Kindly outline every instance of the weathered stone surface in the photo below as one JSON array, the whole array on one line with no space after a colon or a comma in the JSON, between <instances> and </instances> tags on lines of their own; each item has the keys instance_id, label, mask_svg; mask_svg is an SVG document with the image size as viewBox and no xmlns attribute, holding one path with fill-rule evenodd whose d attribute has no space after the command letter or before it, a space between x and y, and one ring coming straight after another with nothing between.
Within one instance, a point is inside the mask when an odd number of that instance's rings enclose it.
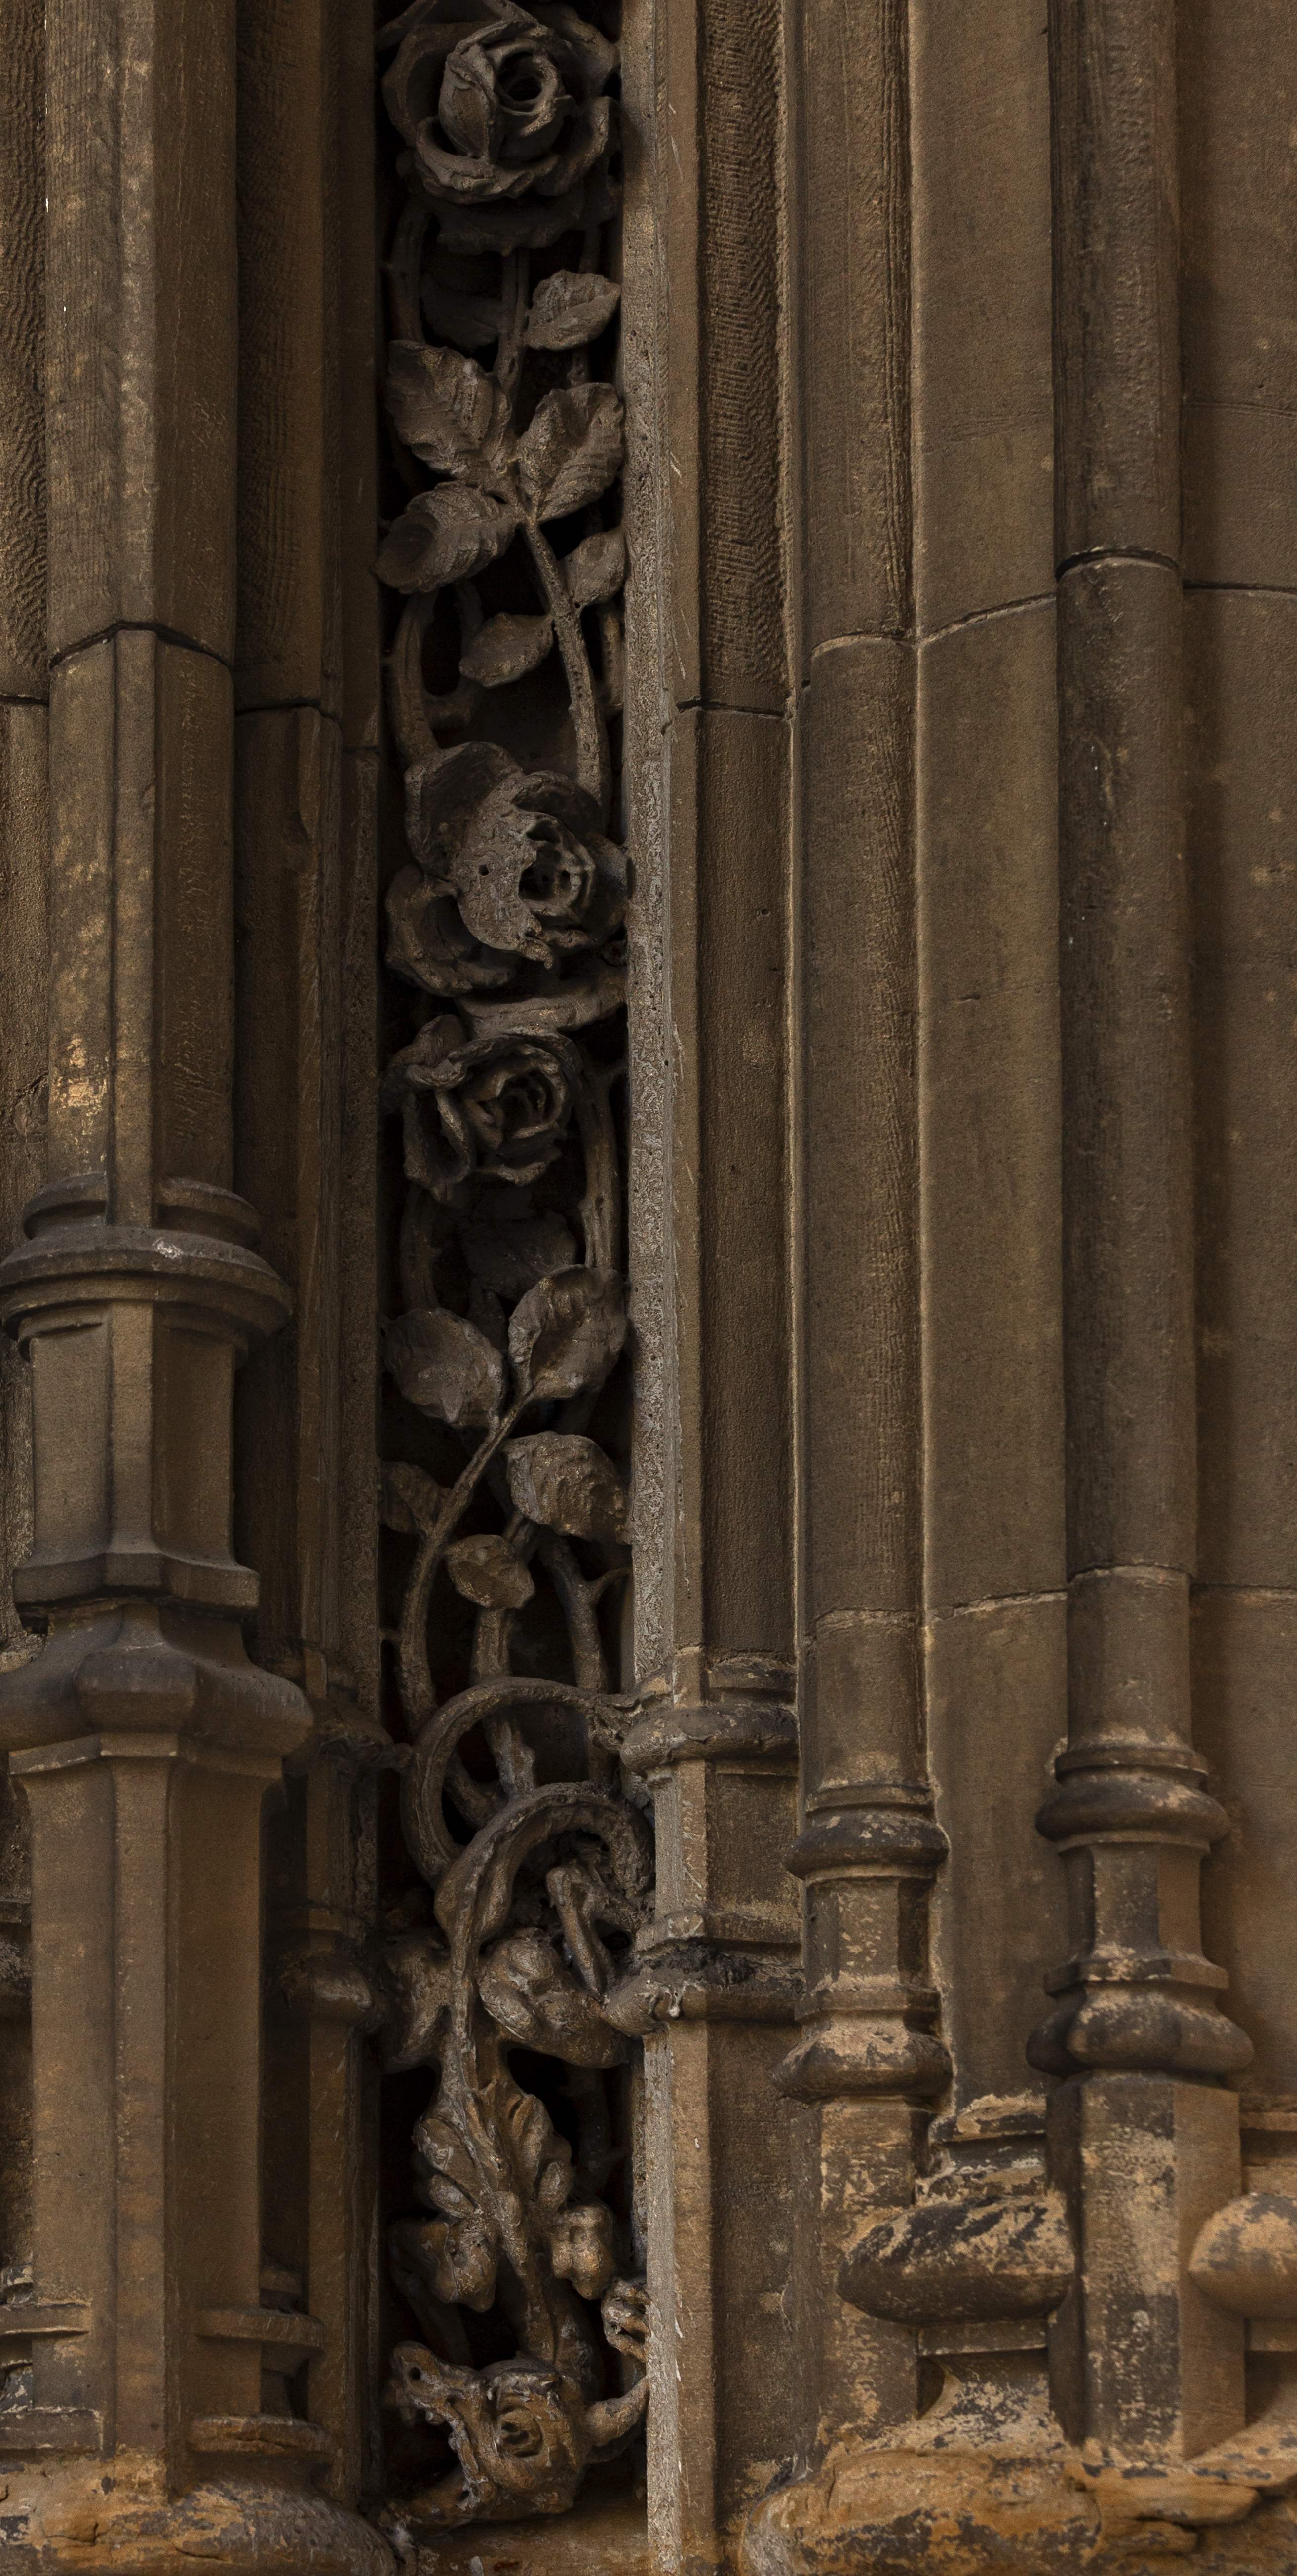
<instances>
[{"instance_id":1,"label":"weathered stone surface","mask_svg":"<svg viewBox=\"0 0 1297 2576\"><path fill-rule=\"evenodd\" d=\"M39 701L46 693L45 632L45 422L44 418L45 240L43 217L45 122L43 12L32 0L9 0L2 22L3 85L0 89L0 271L3 275L3 344L0 350L0 694Z\"/></svg>"},{"instance_id":2,"label":"weathered stone surface","mask_svg":"<svg viewBox=\"0 0 1297 2576\"><path fill-rule=\"evenodd\" d=\"M312 2576L802 2576L1117 2576L1192 2555L1205 2576L1289 2576L1297 2557L1297 1937L1291 1900L1296 1355L1292 1328L1293 60L1282 2L798 0L385 7L306 0L0 0L0 1317L0 1743L0 2530L19 2576L270 2566Z\"/></svg>"}]
</instances>

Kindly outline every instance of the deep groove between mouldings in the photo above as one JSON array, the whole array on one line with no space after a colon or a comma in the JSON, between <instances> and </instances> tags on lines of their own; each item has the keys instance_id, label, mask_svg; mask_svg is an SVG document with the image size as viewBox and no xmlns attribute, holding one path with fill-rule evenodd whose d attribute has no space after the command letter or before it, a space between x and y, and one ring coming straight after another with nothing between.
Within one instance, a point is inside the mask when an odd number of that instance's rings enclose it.
<instances>
[{"instance_id":1,"label":"deep groove between mouldings","mask_svg":"<svg viewBox=\"0 0 1297 2576\"><path fill-rule=\"evenodd\" d=\"M1061 583L1067 574L1075 570L1109 564L1142 564L1167 570L1179 579L1181 575L1181 567L1177 562L1156 551L1130 547L1102 547L1081 552L1064 560L1056 567L1056 582Z\"/></svg>"},{"instance_id":2,"label":"deep groove between mouldings","mask_svg":"<svg viewBox=\"0 0 1297 2576\"><path fill-rule=\"evenodd\" d=\"M214 661L233 674L233 664L212 647L189 635L151 621L117 620L102 629L79 638L50 657L49 667L52 672L76 655L90 650L123 634L152 634L157 640L181 649L194 651Z\"/></svg>"}]
</instances>

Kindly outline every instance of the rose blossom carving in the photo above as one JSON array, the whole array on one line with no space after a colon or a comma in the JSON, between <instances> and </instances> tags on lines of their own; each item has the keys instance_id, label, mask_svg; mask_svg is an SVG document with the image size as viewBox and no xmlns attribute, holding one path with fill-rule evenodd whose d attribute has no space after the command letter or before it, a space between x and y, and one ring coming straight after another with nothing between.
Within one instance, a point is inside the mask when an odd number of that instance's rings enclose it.
<instances>
[{"instance_id":1,"label":"rose blossom carving","mask_svg":"<svg viewBox=\"0 0 1297 2576\"><path fill-rule=\"evenodd\" d=\"M537 1179L560 1152L581 1078L581 1059L571 1042L558 1035L494 1034L471 1040L453 1013L429 1021L413 1043L394 1057L384 1084L385 1105L403 1109L405 1174L446 1203L469 1177L525 1184Z\"/></svg>"},{"instance_id":2,"label":"rose blossom carving","mask_svg":"<svg viewBox=\"0 0 1297 2576\"><path fill-rule=\"evenodd\" d=\"M586 177L609 145L611 103L601 94L617 64L617 49L560 0L542 0L530 11L501 0L481 11L481 24L465 26L464 0L433 0L407 34L383 88L394 123L413 147L418 175L430 195L460 206L489 205L534 194L559 199Z\"/></svg>"},{"instance_id":3,"label":"rose blossom carving","mask_svg":"<svg viewBox=\"0 0 1297 2576\"><path fill-rule=\"evenodd\" d=\"M595 799L575 781L552 772L525 772L494 744L473 742L413 766L407 775L407 839L437 895L454 897L465 931L487 951L516 953L552 971L566 955L606 944L620 927L625 907L624 856L601 832Z\"/></svg>"}]
</instances>

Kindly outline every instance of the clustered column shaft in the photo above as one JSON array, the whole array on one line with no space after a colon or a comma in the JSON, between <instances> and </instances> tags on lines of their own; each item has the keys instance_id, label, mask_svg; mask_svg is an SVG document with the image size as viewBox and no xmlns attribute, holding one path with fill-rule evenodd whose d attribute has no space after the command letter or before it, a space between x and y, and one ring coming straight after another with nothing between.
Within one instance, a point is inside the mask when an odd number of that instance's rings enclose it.
<instances>
[{"instance_id":1,"label":"clustered column shaft","mask_svg":"<svg viewBox=\"0 0 1297 2576\"><path fill-rule=\"evenodd\" d=\"M385 2545L310 2487L330 2443L311 2422L262 2412L263 2353L291 2368L323 2339L317 2321L264 2297L261 2216L261 1810L311 1723L299 1689L248 1662L239 1620L256 1605L256 1579L232 1554L231 1412L235 1364L285 1319L289 1294L256 1250L258 1215L233 1189L234 932L232 846L236 436L235 13L231 0L88 0L53 13L47 29L46 391L51 951L47 1179L25 1208L25 1240L0 1270L0 1313L31 1362L36 1532L14 1598L48 1637L39 1655L3 1675L0 1733L31 1818L33 2075L31 2261L5 2330L31 2351L32 2403L5 2412L10 2558L21 2568L101 2537L118 2552L198 2548L229 2563L384 2565Z\"/></svg>"},{"instance_id":2,"label":"clustered column shaft","mask_svg":"<svg viewBox=\"0 0 1297 2576\"><path fill-rule=\"evenodd\" d=\"M926 1895L946 1842L931 1816L920 1685L922 1580L914 864L914 655L909 427L909 188L905 13L888 0L856 13L809 5L803 27L805 199L799 238L805 323L804 621L799 718L803 813L801 1140L806 1159L803 1251L804 1468L809 1520L802 1653L804 1826L788 1864L807 1883L805 2031L780 2073L783 2089L808 2104L808 2177L821 2210L815 2335L823 2355L818 2411L821 2440L855 2416L871 2434L911 2418L915 2403L913 2342L890 2325L848 2316L836 2292L836 2262L870 2208L908 2198L919 2132L915 2104L943 2087L949 2062L931 2027L937 2004L927 1976ZM850 332L839 327L843 259L858 314Z\"/></svg>"},{"instance_id":3,"label":"clustered column shaft","mask_svg":"<svg viewBox=\"0 0 1297 2576\"><path fill-rule=\"evenodd\" d=\"M1216 2007L1224 1976L1201 1956L1198 1885L1202 1856L1226 1828L1190 1742L1189 1593L1195 1566L1195 1389L1188 907L1182 814L1179 264L1175 19L1173 0L1087 0L1051 10L1055 255L1056 502L1059 594L1060 912L1064 1128L1064 1307L1067 1431L1069 1741L1041 1827L1063 1850L1071 1888L1073 1957L1048 1980L1059 2002L1032 2050L1038 2064L1068 2077L1051 2111L1056 2154L1071 2182L1081 2249L1080 2285L1055 2336L1055 2396L1070 2432L1122 2451L1191 2454L1241 2420L1241 2336L1206 2313L1181 2268L1196 2224L1238 2184L1237 2106L1201 2081L1245 2066L1250 2045ZM1137 2254L1124 2212L1133 2177L1152 2169ZM1140 2351L1136 2311L1155 2319L1156 2370Z\"/></svg>"}]
</instances>

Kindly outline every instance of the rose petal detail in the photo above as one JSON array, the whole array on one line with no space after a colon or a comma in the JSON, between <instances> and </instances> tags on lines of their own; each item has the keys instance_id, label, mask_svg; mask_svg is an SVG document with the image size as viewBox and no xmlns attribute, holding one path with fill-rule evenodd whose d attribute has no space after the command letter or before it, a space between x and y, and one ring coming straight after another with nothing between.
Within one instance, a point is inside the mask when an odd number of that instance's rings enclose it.
<instances>
[{"instance_id":1,"label":"rose petal detail","mask_svg":"<svg viewBox=\"0 0 1297 2576\"><path fill-rule=\"evenodd\" d=\"M611 127L611 101L597 100L573 122L562 145L546 165L535 165L533 183L542 195L557 195L585 177L608 151Z\"/></svg>"},{"instance_id":2,"label":"rose petal detail","mask_svg":"<svg viewBox=\"0 0 1297 2576\"><path fill-rule=\"evenodd\" d=\"M429 123L420 128L415 146L422 176L433 194L468 204L487 204L521 195L558 167L559 155L551 152L541 163L518 168L444 150L436 141L436 127Z\"/></svg>"},{"instance_id":3,"label":"rose petal detail","mask_svg":"<svg viewBox=\"0 0 1297 2576\"><path fill-rule=\"evenodd\" d=\"M456 897L465 930L487 950L515 952L550 968L571 951L604 945L621 924L625 903L625 857L599 831L598 809L584 788L555 772L520 772L508 754L492 744L473 742L413 766L407 775L407 836L411 847L441 892Z\"/></svg>"},{"instance_id":4,"label":"rose petal detail","mask_svg":"<svg viewBox=\"0 0 1297 2576\"><path fill-rule=\"evenodd\" d=\"M581 1059L570 1041L562 1036L488 1035L464 1043L462 1024L451 1014L426 1025L416 1042L393 1060L382 1085L385 1103L400 1095L405 1107L405 1171L444 1205L471 1175L523 1185L537 1179L560 1154L582 1078Z\"/></svg>"},{"instance_id":5,"label":"rose petal detail","mask_svg":"<svg viewBox=\"0 0 1297 2576\"><path fill-rule=\"evenodd\" d=\"M495 989L508 982L515 969L512 957L485 950L465 929L453 901L439 892L422 871L412 866L399 871L389 891L386 905L389 930L387 961L394 971L438 997Z\"/></svg>"},{"instance_id":6,"label":"rose petal detail","mask_svg":"<svg viewBox=\"0 0 1297 2576\"><path fill-rule=\"evenodd\" d=\"M557 39L567 51L558 55L559 64L578 78L586 94L593 95L603 89L619 66L620 49L565 0L536 0L532 16Z\"/></svg>"}]
</instances>

